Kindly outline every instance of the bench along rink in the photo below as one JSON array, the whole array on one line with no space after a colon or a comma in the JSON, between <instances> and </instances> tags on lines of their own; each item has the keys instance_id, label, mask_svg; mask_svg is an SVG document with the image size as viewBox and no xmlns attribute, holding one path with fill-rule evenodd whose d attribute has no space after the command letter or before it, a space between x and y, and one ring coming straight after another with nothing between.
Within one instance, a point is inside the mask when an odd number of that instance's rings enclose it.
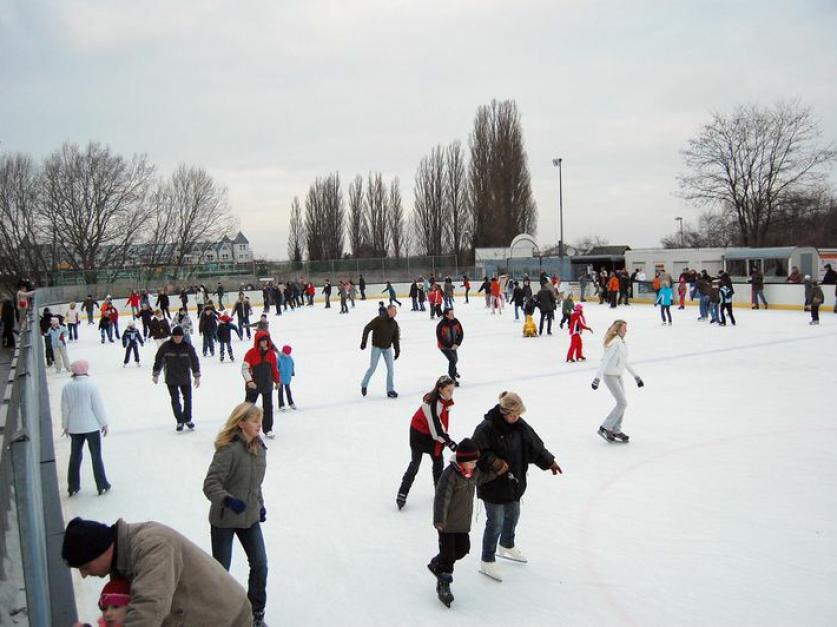
<instances>
[{"instance_id":1,"label":"bench along rink","mask_svg":"<svg viewBox=\"0 0 837 627\"><path fill-rule=\"evenodd\" d=\"M500 584L478 573L484 510L476 505L469 556L457 563L452 589L456 598L450 610L436 600L435 581L424 566L438 549L432 522L432 484L429 459L425 458L404 510L396 511L395 495L409 458L408 427L422 395L446 369L428 314L411 312L406 298L397 318L402 330L402 355L395 364L398 400L386 399L383 360L362 399L359 385L370 355L359 350L362 327L376 314L377 300L361 302L345 316L319 305L269 319L275 344L291 344L297 372L292 388L299 411L276 412L276 438L268 441L268 472L263 486L268 518L264 526L269 563L267 623L287 625L524 625L837 625L837 469L833 358L837 351L837 318L824 311L820 327L809 327L803 312L735 310L738 326L722 328L696 321L697 309L673 310L674 326L661 327L658 310L644 304L614 309L587 302L585 313L596 334L584 334L586 362L566 364L568 337L555 323L552 336L524 339L510 309L493 317L477 297L467 306L458 297L455 310L466 331L459 364L462 380L451 415L451 436L457 440L470 434L503 389L520 393L529 411L525 414L565 471L557 477L531 466L516 539L530 563L498 562L505 580ZM95 327L81 324L79 343L69 345L70 360L87 358L105 399L112 430L102 443L111 492L97 497L87 452L82 467L82 491L70 500L65 494L69 441L60 437L60 390L68 375L48 374L65 519L78 515L107 522L156 520L172 526L209 552L208 502L201 491L216 432L245 393L239 367L249 342L233 341L236 363L202 358L202 386L193 393L195 432L176 433L166 388L151 382L154 342L141 349L142 366L122 368L122 344L100 344ZM602 354L601 337L615 317L627 319L630 360L647 385L639 390L626 375L628 406L622 429L632 437L628 445L607 444L595 432L613 403L604 385L595 393L590 386ZM101 579L81 580L76 572L81 619L94 621ZM231 573L246 586L248 570L244 553L236 542Z\"/></svg>"}]
</instances>

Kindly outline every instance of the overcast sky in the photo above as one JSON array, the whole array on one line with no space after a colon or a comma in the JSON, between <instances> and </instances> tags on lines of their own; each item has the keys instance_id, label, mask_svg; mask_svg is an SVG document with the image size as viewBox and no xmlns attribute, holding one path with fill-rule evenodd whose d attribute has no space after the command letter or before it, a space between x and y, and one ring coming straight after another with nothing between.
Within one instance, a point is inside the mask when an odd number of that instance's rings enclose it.
<instances>
[{"instance_id":1,"label":"overcast sky","mask_svg":"<svg viewBox=\"0 0 837 627\"><path fill-rule=\"evenodd\" d=\"M26 152L40 158L66 141L102 141L123 154L146 153L164 175L181 162L200 165L228 187L233 210L257 254L286 259L289 206L294 195L303 196L314 177L338 170L345 184L358 173L381 170L388 179L399 175L405 204L411 209L417 163L435 144L467 139L477 107L495 99L515 99L521 111L533 188L539 211L537 239L544 245L557 241L558 181L552 158L563 157L565 239L570 243L590 233L636 247L659 245L660 238L676 229L675 216L694 219L700 211L677 198L675 177L682 169L680 150L713 110L728 112L738 104L797 99L814 109L827 143L837 139L837 6L836 0L671 2L635 0L424 0L186 1L73 1L6 0L0 7L0 150Z\"/></svg>"}]
</instances>

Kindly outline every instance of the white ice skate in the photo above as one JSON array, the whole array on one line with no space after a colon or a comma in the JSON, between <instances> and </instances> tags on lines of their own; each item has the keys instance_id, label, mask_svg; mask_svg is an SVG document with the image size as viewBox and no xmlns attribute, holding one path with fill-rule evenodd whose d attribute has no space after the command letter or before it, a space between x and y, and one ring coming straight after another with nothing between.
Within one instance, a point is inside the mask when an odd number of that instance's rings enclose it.
<instances>
[{"instance_id":1,"label":"white ice skate","mask_svg":"<svg viewBox=\"0 0 837 627\"><path fill-rule=\"evenodd\" d=\"M502 578L499 567L496 564L496 562L489 562L481 561L479 572L499 582L502 582Z\"/></svg>"},{"instance_id":2,"label":"white ice skate","mask_svg":"<svg viewBox=\"0 0 837 627\"><path fill-rule=\"evenodd\" d=\"M272 439L275 437L273 432L272 430L267 432L266 431L265 436L268 438Z\"/></svg>"},{"instance_id":3,"label":"white ice skate","mask_svg":"<svg viewBox=\"0 0 837 627\"><path fill-rule=\"evenodd\" d=\"M512 561L523 563L527 563L528 561L524 554L519 549L515 547L508 548L498 545L496 556Z\"/></svg>"}]
</instances>

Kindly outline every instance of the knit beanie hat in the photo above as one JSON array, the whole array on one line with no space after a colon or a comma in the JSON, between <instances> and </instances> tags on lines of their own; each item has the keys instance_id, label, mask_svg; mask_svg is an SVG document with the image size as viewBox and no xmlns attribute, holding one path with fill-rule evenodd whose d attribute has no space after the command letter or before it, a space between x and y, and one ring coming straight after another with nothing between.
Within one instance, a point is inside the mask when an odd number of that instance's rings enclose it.
<instances>
[{"instance_id":1,"label":"knit beanie hat","mask_svg":"<svg viewBox=\"0 0 837 627\"><path fill-rule=\"evenodd\" d=\"M177 325L172 329L171 334L172 337L179 336L185 336L183 328L179 325Z\"/></svg>"},{"instance_id":2,"label":"knit beanie hat","mask_svg":"<svg viewBox=\"0 0 837 627\"><path fill-rule=\"evenodd\" d=\"M123 607L128 605L130 601L130 584L126 579L116 578L109 581L102 590L99 600L99 609L104 610L108 607Z\"/></svg>"},{"instance_id":3,"label":"knit beanie hat","mask_svg":"<svg viewBox=\"0 0 837 627\"><path fill-rule=\"evenodd\" d=\"M500 394L499 401L500 409L503 414L522 414L526 412L526 408L519 395L513 392L507 392L505 391Z\"/></svg>"},{"instance_id":4,"label":"knit beanie hat","mask_svg":"<svg viewBox=\"0 0 837 627\"><path fill-rule=\"evenodd\" d=\"M456 459L457 463L476 461L479 457L479 449L475 443L469 438L463 438L456 447Z\"/></svg>"},{"instance_id":5,"label":"knit beanie hat","mask_svg":"<svg viewBox=\"0 0 837 627\"><path fill-rule=\"evenodd\" d=\"M76 517L70 521L65 530L62 549L62 557L69 567L78 568L88 563L102 555L116 539L115 529L99 522L86 520Z\"/></svg>"},{"instance_id":6,"label":"knit beanie hat","mask_svg":"<svg viewBox=\"0 0 837 627\"><path fill-rule=\"evenodd\" d=\"M77 360L70 364L70 369L74 377L75 376L82 376L88 374L89 367L89 363L85 360Z\"/></svg>"},{"instance_id":7,"label":"knit beanie hat","mask_svg":"<svg viewBox=\"0 0 837 627\"><path fill-rule=\"evenodd\" d=\"M282 348L282 353L286 355L290 355L292 351L292 349L290 345L284 345Z\"/></svg>"}]
</instances>

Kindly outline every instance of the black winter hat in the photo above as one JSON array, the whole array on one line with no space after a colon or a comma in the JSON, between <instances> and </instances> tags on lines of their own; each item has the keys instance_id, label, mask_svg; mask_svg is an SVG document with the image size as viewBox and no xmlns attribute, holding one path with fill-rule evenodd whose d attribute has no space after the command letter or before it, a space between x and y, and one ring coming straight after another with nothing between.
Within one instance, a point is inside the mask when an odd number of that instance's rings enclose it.
<instances>
[{"instance_id":1,"label":"black winter hat","mask_svg":"<svg viewBox=\"0 0 837 627\"><path fill-rule=\"evenodd\" d=\"M70 521L65 530L62 549L62 557L69 567L78 568L101 556L113 543L116 538L115 528L96 521L85 520L77 516Z\"/></svg>"},{"instance_id":2,"label":"black winter hat","mask_svg":"<svg viewBox=\"0 0 837 627\"><path fill-rule=\"evenodd\" d=\"M457 463L476 461L479 457L479 447L469 438L463 438L456 447L456 459Z\"/></svg>"},{"instance_id":3,"label":"black winter hat","mask_svg":"<svg viewBox=\"0 0 837 627\"><path fill-rule=\"evenodd\" d=\"M183 328L179 325L178 325L173 328L171 332L171 336L184 336L185 334Z\"/></svg>"}]
</instances>

